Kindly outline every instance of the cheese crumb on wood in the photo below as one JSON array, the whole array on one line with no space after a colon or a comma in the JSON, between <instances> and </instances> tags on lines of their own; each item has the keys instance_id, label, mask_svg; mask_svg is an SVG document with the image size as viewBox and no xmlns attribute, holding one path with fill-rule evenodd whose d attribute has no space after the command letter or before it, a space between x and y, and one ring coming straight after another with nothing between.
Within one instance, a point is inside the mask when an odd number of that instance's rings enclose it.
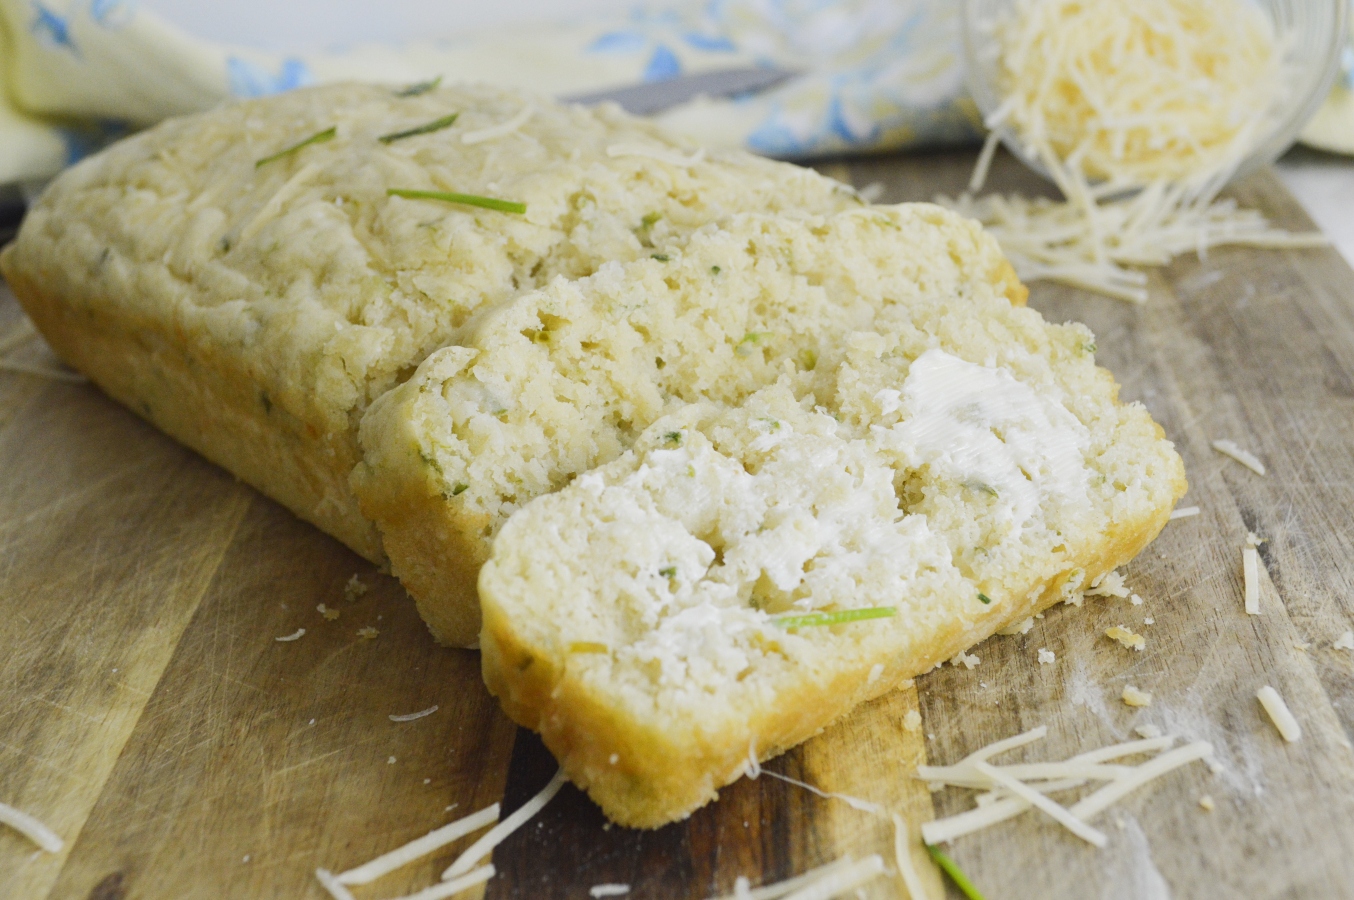
<instances>
[{"instance_id":1,"label":"cheese crumb on wood","mask_svg":"<svg viewBox=\"0 0 1354 900\"><path fill-rule=\"evenodd\" d=\"M1041 665L1046 664L1051 664L1055 662L1056 657L1054 652L1041 647L1038 651L1038 661Z\"/></svg>"},{"instance_id":2,"label":"cheese crumb on wood","mask_svg":"<svg viewBox=\"0 0 1354 900\"><path fill-rule=\"evenodd\" d=\"M920 731L922 724L922 718L920 714L917 710L909 710L904 716L902 721L905 729L910 732L916 732Z\"/></svg>"},{"instance_id":3,"label":"cheese crumb on wood","mask_svg":"<svg viewBox=\"0 0 1354 900\"><path fill-rule=\"evenodd\" d=\"M316 609L326 620L333 621L340 617L340 610L328 608L324 603L319 603Z\"/></svg>"},{"instance_id":4,"label":"cheese crumb on wood","mask_svg":"<svg viewBox=\"0 0 1354 900\"><path fill-rule=\"evenodd\" d=\"M49 853L58 853L63 849L65 841L50 828L34 817L8 804L0 803L0 824L8 825Z\"/></svg>"},{"instance_id":5,"label":"cheese crumb on wood","mask_svg":"<svg viewBox=\"0 0 1354 900\"><path fill-rule=\"evenodd\" d=\"M1333 649L1337 649L1354 650L1354 630L1348 630L1341 635L1333 644Z\"/></svg>"},{"instance_id":6,"label":"cheese crumb on wood","mask_svg":"<svg viewBox=\"0 0 1354 900\"><path fill-rule=\"evenodd\" d=\"M1131 604L1135 606L1140 605L1144 602L1142 597L1135 593L1130 596L1130 600Z\"/></svg>"},{"instance_id":7,"label":"cheese crumb on wood","mask_svg":"<svg viewBox=\"0 0 1354 900\"><path fill-rule=\"evenodd\" d=\"M1149 706L1152 701L1152 693L1143 691L1131 685L1126 685L1123 690L1121 696L1122 701L1127 705L1133 707L1142 707Z\"/></svg>"},{"instance_id":8,"label":"cheese crumb on wood","mask_svg":"<svg viewBox=\"0 0 1354 900\"><path fill-rule=\"evenodd\" d=\"M1146 739L1160 738L1163 733L1159 727L1149 723L1139 726L1134 729L1139 736Z\"/></svg>"},{"instance_id":9,"label":"cheese crumb on wood","mask_svg":"<svg viewBox=\"0 0 1354 900\"><path fill-rule=\"evenodd\" d=\"M1172 520L1196 516L1200 514L1201 510L1199 506L1192 506L1188 507L1181 507L1174 510L1168 519Z\"/></svg>"},{"instance_id":10,"label":"cheese crumb on wood","mask_svg":"<svg viewBox=\"0 0 1354 900\"><path fill-rule=\"evenodd\" d=\"M1145 646L1145 638L1133 632L1122 625L1118 625L1109 629L1105 632L1106 636L1121 643L1124 647L1139 651L1143 650Z\"/></svg>"},{"instance_id":11,"label":"cheese crumb on wood","mask_svg":"<svg viewBox=\"0 0 1354 900\"><path fill-rule=\"evenodd\" d=\"M368 586L360 580L358 575L354 574L345 585L344 590L344 599L349 602L355 602L368 592Z\"/></svg>"},{"instance_id":12,"label":"cheese crumb on wood","mask_svg":"<svg viewBox=\"0 0 1354 900\"><path fill-rule=\"evenodd\" d=\"M1227 439L1213 440L1210 444L1214 450L1240 463L1247 468L1262 476L1266 475L1266 468L1257 456L1241 448L1233 441Z\"/></svg>"},{"instance_id":13,"label":"cheese crumb on wood","mask_svg":"<svg viewBox=\"0 0 1354 900\"><path fill-rule=\"evenodd\" d=\"M1258 552L1254 546L1248 546L1243 549L1244 602L1246 613L1250 615L1259 615L1261 611L1259 602L1260 598L1258 568Z\"/></svg>"},{"instance_id":14,"label":"cheese crumb on wood","mask_svg":"<svg viewBox=\"0 0 1354 900\"><path fill-rule=\"evenodd\" d=\"M971 670L979 665L981 661L979 656L968 654L964 651L960 651L950 662L952 666L956 666L962 665L967 669Z\"/></svg>"},{"instance_id":15,"label":"cheese crumb on wood","mask_svg":"<svg viewBox=\"0 0 1354 900\"><path fill-rule=\"evenodd\" d=\"M1215 809L1215 803L1211 795L1201 795L1198 801L1199 805L1203 810L1211 812Z\"/></svg>"},{"instance_id":16,"label":"cheese crumb on wood","mask_svg":"<svg viewBox=\"0 0 1354 900\"><path fill-rule=\"evenodd\" d=\"M375 627L368 626L358 630L356 633L359 638L363 640L373 640L379 636L379 631Z\"/></svg>"},{"instance_id":17,"label":"cheese crumb on wood","mask_svg":"<svg viewBox=\"0 0 1354 900\"><path fill-rule=\"evenodd\" d=\"M1273 724L1285 741L1290 743L1299 741L1303 733L1301 727L1283 699L1273 687L1265 685L1257 693L1257 698Z\"/></svg>"}]
</instances>

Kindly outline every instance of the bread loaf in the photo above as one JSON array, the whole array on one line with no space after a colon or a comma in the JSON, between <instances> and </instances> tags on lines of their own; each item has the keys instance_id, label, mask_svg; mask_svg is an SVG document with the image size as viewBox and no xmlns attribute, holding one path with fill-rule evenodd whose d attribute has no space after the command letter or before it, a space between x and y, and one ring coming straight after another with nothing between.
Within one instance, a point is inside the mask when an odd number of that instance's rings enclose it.
<instances>
[{"instance_id":1,"label":"bread loaf","mask_svg":"<svg viewBox=\"0 0 1354 900\"><path fill-rule=\"evenodd\" d=\"M810 171L737 153L695 155L653 127L611 108L570 107L482 85L445 88L412 95L381 86L337 85L295 91L165 122L87 159L61 175L28 213L17 239L0 257L0 268L24 308L57 352L121 403L375 561L384 558L379 534L353 499L348 478L359 457L357 429L369 403L404 380L434 349L459 343L479 313L550 282L590 275L607 261L647 258L654 245L740 211L829 211L861 205L850 189ZM388 195L390 188L460 192L525 203L525 214ZM454 116L454 121L435 130L398 136ZM515 123L505 134L483 131Z\"/></svg>"}]
</instances>

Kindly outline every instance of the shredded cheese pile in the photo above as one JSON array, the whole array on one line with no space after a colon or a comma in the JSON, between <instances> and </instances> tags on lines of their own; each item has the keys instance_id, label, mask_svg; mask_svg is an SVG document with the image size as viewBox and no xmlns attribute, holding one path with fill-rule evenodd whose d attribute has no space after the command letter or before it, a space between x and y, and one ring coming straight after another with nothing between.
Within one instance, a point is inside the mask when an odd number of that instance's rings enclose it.
<instances>
[{"instance_id":1,"label":"shredded cheese pile","mask_svg":"<svg viewBox=\"0 0 1354 900\"><path fill-rule=\"evenodd\" d=\"M740 876L736 879L734 893L717 900L826 900L866 884L885 872L884 860L878 855L872 855L856 862L848 855L827 864L775 884L752 888L747 878Z\"/></svg>"},{"instance_id":2,"label":"shredded cheese pile","mask_svg":"<svg viewBox=\"0 0 1354 900\"><path fill-rule=\"evenodd\" d=\"M969 192L980 191L997 145L999 127L1011 128L1030 156L1040 161L1065 196L1062 202L1011 196L936 198L942 203L983 222L1001 244L1022 279L1057 281L1133 302L1147 300L1147 275L1133 267L1162 265L1181 253L1219 246L1307 247L1327 244L1321 234L1293 234L1273 227L1258 213L1215 198L1267 131L1286 98L1285 39L1277 38L1264 14L1243 0L1136 0L1021 0L1010 18L991 23L998 54L998 83L1005 99L985 122L993 130L976 167Z\"/></svg>"}]
</instances>

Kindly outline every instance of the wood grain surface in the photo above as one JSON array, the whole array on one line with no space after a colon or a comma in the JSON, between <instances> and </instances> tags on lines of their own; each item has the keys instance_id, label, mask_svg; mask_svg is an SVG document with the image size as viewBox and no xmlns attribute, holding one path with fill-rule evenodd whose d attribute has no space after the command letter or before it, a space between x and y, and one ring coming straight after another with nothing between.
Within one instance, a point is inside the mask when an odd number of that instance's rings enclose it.
<instances>
[{"instance_id":1,"label":"wood grain surface","mask_svg":"<svg viewBox=\"0 0 1354 900\"><path fill-rule=\"evenodd\" d=\"M477 654L436 647L397 582L80 383L0 370L0 798L41 818L67 840L65 851L49 855L0 828L0 899L322 898L314 868L347 869L496 799L512 810L544 785L556 767L537 739L507 722L479 682ZM1184 456L1199 516L1173 522L1126 573L1143 605L1107 598L1052 610L1025 635L995 638L978 647L976 669L944 667L869 705L766 767L821 788L873 800L919 823L972 805L970 791L931 792L911 775L922 761L948 762L992 740L1044 723L1050 734L1026 758L1053 759L1131 736L1139 724L1215 744L1221 772L1195 764L1132 796L1096 822L1110 832L1110 846L1098 851L1032 813L952 844L952 854L989 898L1354 898L1354 652L1331 647L1354 620L1354 274L1334 251L1219 250L1152 273L1151 302L1137 307L1056 286L1034 285L1030 303L1053 320L1081 319L1098 333L1098 358L1123 384L1123 397L1145 403ZM688 821L645 833L613 827L572 787L493 854L499 874L470 898L584 898L596 883L629 883L632 897L700 899L730 892L737 875L770 882L844 854L892 853L892 823L768 776L736 783ZM880 182L887 203L961 189L972 154L880 158L819 167L859 186ZM354 892L360 899L399 896L432 884L467 840ZM1233 194L1293 229L1311 225L1270 171L1241 183ZM1261 684L1277 687L1305 728L1301 743L1284 744L1254 700ZM1262 537L1262 615L1242 610L1241 552L1248 530ZM1209 448L1226 437L1257 453L1270 469L1262 478ZM998 189L1045 190L1036 178L1002 157L991 181ZM0 348L23 337L23 321L11 298L0 291ZM0 355L25 367L55 367L40 342L25 340ZM1103 637L1117 623L1147 635L1146 650L1134 653ZM1125 683L1153 693L1152 706L1134 710L1118 700ZM862 897L904 897L898 882L880 878ZM959 896L925 865L933 897ZM437 713L407 723L388 718L437 705ZM343 587L355 573L368 591L350 600ZM903 726L910 710L922 715L920 730Z\"/></svg>"}]
</instances>

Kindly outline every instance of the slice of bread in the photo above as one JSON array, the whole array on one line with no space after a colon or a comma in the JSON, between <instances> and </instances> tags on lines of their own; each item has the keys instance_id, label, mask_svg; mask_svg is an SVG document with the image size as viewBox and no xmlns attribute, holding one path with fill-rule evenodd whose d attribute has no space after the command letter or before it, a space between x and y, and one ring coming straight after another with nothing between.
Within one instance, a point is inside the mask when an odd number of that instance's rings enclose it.
<instances>
[{"instance_id":1,"label":"slice of bread","mask_svg":"<svg viewBox=\"0 0 1354 900\"><path fill-rule=\"evenodd\" d=\"M1007 338L1004 322L986 323L983 317L996 311L1015 322L1038 322L1038 315L1018 309L1026 294L995 242L974 223L933 205L921 204L855 210L830 216L742 214L686 235L668 235L643 260L603 266L594 276L574 281L559 280L487 312L461 346L434 352L408 381L373 404L360 427L364 458L353 477L363 513L378 523L394 570L418 600L421 613L439 639L460 646L476 641L481 623L475 581L493 538L509 516L533 498L566 486L574 476L621 455L650 422L689 403L706 400L733 407L764 386L782 383L798 397L834 398L840 377L871 371L875 351L905 338L912 343L940 338L920 330L953 307L955 327L982 329L971 339L1001 354ZM1075 349L1090 339L1073 328L1066 338ZM847 404L844 415L870 415Z\"/></svg>"},{"instance_id":2,"label":"slice of bread","mask_svg":"<svg viewBox=\"0 0 1354 900\"><path fill-rule=\"evenodd\" d=\"M688 815L752 765L805 740L853 708L1058 601L1133 557L1160 530L1185 486L1182 462L1141 405L1119 405L1113 380L1094 366L1082 327L1045 325L1033 312L950 298L890 308L874 333L851 341L829 394L802 396L790 380L754 393L740 409L696 403L654 422L622 457L519 509L501 530L478 582L483 606L483 665L486 682L516 721L539 732L568 774L618 824L652 828ZM826 625L799 618L824 613Z\"/></svg>"},{"instance_id":3,"label":"slice of bread","mask_svg":"<svg viewBox=\"0 0 1354 900\"><path fill-rule=\"evenodd\" d=\"M60 175L28 213L17 239L0 257L0 268L31 318L58 353L120 402L374 560L383 558L379 535L352 499L348 477L358 458L357 425L370 402L405 379L434 349L458 343L477 313L555 280L588 276L608 261L648 258L653 246L740 211L831 211L862 205L851 190L811 171L738 153L694 154L649 124L614 109L571 107L486 86L459 86L407 97L381 86L335 85L230 104L206 113L174 119L120 142ZM451 191L526 203L525 215L387 194L391 188ZM511 121L529 105L535 111L515 129L492 140L464 141L466 135ZM454 115L456 121L435 131L381 140Z\"/></svg>"}]
</instances>

